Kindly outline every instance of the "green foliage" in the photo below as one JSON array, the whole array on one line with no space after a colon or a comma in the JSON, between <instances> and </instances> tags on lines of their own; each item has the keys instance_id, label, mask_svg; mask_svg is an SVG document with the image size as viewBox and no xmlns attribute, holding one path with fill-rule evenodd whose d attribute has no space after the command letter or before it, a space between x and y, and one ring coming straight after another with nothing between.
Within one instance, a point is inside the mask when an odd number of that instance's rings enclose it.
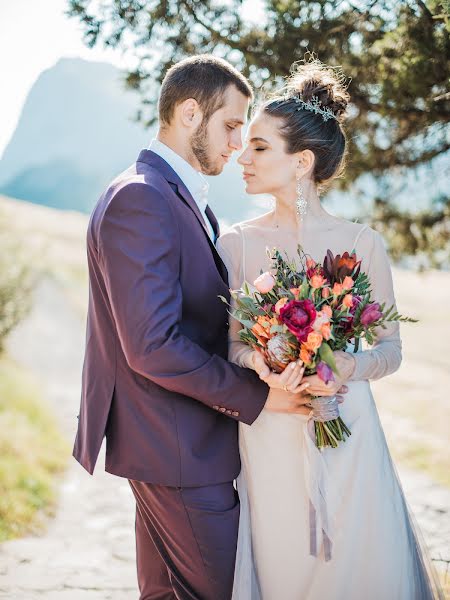
<instances>
[{"instance_id":1,"label":"green foliage","mask_svg":"<svg viewBox=\"0 0 450 600\"><path fill-rule=\"evenodd\" d=\"M3 356L0 360L0 542L39 528L42 516L51 513L54 503L54 476L64 468L69 454L69 449L57 430L56 424L36 392L38 385L13 363Z\"/></svg>"},{"instance_id":2,"label":"green foliage","mask_svg":"<svg viewBox=\"0 0 450 600\"><path fill-rule=\"evenodd\" d=\"M0 354L3 349L3 345L7 335L29 311L31 294L34 283L34 277L25 256L16 240L7 232L5 220L0 219L0 271L1 275L0 284Z\"/></svg>"},{"instance_id":3,"label":"green foliage","mask_svg":"<svg viewBox=\"0 0 450 600\"><path fill-rule=\"evenodd\" d=\"M127 85L141 92L143 100L139 116L147 124L154 119L155 80L160 82L168 67L185 56L201 52L211 52L229 59L249 77L257 87L270 85L288 74L291 63L303 59L306 51L314 52L322 62L340 67L351 80L350 91L353 104L349 123L350 159L344 184L348 184L363 173L382 174L396 166L411 167L427 162L449 149L448 126L450 118L450 95L447 90L450 71L450 29L447 0L409 0L400 2L392 0L342 2L338 0L265 0L266 17L262 23L250 24L243 21L240 15L241 0L231 0L222 4L212 0L201 2L190 0L167 1L105 0L100 11L96 0L69 0L68 14L79 19L84 27L85 41L90 46L100 43L124 49L138 58L138 67L127 75Z\"/></svg>"},{"instance_id":4,"label":"green foliage","mask_svg":"<svg viewBox=\"0 0 450 600\"><path fill-rule=\"evenodd\" d=\"M387 243L391 257L396 262L407 256L416 257L416 266L421 269L430 268L450 268L450 198L438 200L432 209L413 214L402 211L382 199L377 199L372 214L371 225L382 234Z\"/></svg>"}]
</instances>

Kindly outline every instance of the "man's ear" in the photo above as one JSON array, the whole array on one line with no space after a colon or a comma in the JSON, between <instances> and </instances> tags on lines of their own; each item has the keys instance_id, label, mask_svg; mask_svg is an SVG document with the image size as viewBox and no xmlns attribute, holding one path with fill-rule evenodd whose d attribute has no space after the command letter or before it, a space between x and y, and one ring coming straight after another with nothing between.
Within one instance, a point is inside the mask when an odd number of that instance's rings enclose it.
<instances>
[{"instance_id":1,"label":"man's ear","mask_svg":"<svg viewBox=\"0 0 450 600\"><path fill-rule=\"evenodd\" d=\"M196 100L192 98L188 98L176 107L176 111L182 124L186 127L190 129L197 129L201 122L203 117L203 114Z\"/></svg>"}]
</instances>

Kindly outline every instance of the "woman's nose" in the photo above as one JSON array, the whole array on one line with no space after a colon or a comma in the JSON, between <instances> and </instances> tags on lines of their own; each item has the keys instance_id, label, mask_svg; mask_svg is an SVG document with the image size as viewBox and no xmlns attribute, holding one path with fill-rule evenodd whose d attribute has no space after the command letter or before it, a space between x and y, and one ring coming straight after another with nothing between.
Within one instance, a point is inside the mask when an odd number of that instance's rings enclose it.
<instances>
[{"instance_id":1,"label":"woman's nose","mask_svg":"<svg viewBox=\"0 0 450 600\"><path fill-rule=\"evenodd\" d=\"M250 164L251 161L250 154L248 151L248 149L246 149L239 157L237 162L242 165L245 165Z\"/></svg>"}]
</instances>

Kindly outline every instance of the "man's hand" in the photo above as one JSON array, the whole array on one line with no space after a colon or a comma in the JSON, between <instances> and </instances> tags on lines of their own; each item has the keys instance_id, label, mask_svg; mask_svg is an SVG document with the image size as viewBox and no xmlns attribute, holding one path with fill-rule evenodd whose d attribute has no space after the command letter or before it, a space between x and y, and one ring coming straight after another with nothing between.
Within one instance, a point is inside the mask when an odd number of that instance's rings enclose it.
<instances>
[{"instance_id":1,"label":"man's hand","mask_svg":"<svg viewBox=\"0 0 450 600\"><path fill-rule=\"evenodd\" d=\"M302 390L300 392L295 394L276 389L271 389L270 391L264 408L272 412L294 414L302 414L308 416L311 411L311 407L306 406L310 401L310 395L306 391L308 387L308 383L304 383L298 387Z\"/></svg>"},{"instance_id":2,"label":"man's hand","mask_svg":"<svg viewBox=\"0 0 450 600\"><path fill-rule=\"evenodd\" d=\"M296 393L300 393L300 385L304 372L304 367L302 361L294 361L288 364L286 368L281 374L277 374L271 371L260 352L254 351L252 357L253 367L261 379L272 389L280 389L286 392Z\"/></svg>"},{"instance_id":3,"label":"man's hand","mask_svg":"<svg viewBox=\"0 0 450 600\"><path fill-rule=\"evenodd\" d=\"M340 375L334 374L335 380L325 384L317 375L313 375L304 377L303 382L307 382L311 385L308 389L308 393L313 396L333 396L339 393L345 393L349 389L344 385L354 372L355 364L355 359L351 354L341 351L333 352L339 374Z\"/></svg>"}]
</instances>

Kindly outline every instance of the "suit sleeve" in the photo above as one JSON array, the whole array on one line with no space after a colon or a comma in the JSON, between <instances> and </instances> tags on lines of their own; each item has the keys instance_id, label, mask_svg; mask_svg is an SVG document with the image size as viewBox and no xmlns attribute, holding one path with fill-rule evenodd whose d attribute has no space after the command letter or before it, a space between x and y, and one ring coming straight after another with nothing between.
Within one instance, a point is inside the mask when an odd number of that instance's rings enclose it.
<instances>
[{"instance_id":1,"label":"suit sleeve","mask_svg":"<svg viewBox=\"0 0 450 600\"><path fill-rule=\"evenodd\" d=\"M145 183L130 183L115 194L105 212L99 232L99 259L102 264L107 291L122 348L130 368L168 390L188 396L212 408L218 406L231 412L226 415L251 425L263 408L267 398L268 388L254 373L230 363L216 355L211 355L179 331L182 312L182 291L179 279L180 248L179 233L168 202L159 190Z\"/></svg>"}]
</instances>

